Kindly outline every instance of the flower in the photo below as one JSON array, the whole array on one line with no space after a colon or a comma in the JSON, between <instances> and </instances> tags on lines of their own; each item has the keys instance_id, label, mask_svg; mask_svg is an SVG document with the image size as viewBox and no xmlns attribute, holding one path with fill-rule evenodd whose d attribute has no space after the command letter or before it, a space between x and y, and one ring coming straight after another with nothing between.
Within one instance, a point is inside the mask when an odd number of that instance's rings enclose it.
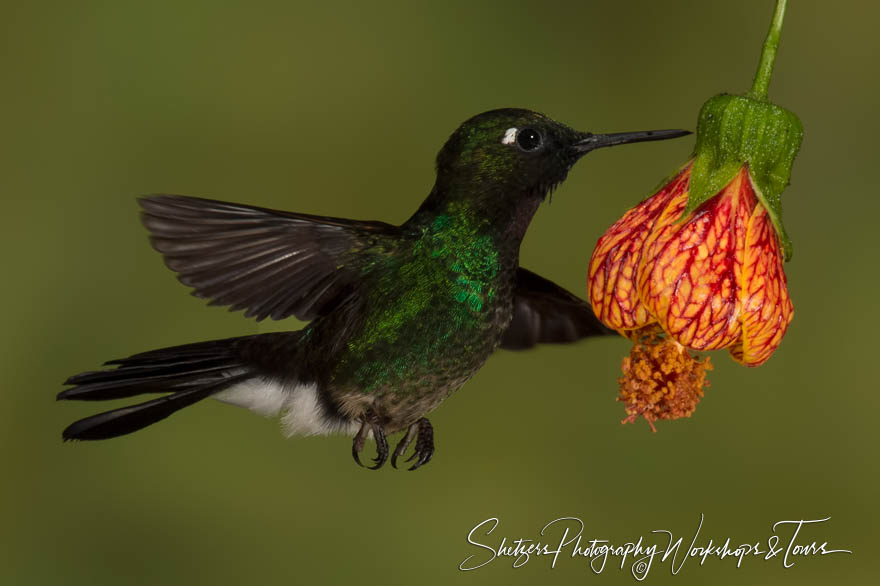
<instances>
[{"instance_id":1,"label":"flower","mask_svg":"<svg viewBox=\"0 0 880 586\"><path fill-rule=\"evenodd\" d=\"M709 99L701 108L692 158L653 195L625 213L597 242L588 267L588 295L594 312L602 322L635 342L631 355L624 359L620 399L626 404L627 423L644 416L654 430L653 421L690 416L702 395L709 362L695 359L686 349L703 351L727 348L735 360L752 367L766 362L779 345L794 315L782 262L791 258L791 245L782 224L781 194L788 184L792 165L804 135L798 116L768 101L768 89L779 41L787 0L778 0L751 90L743 95L719 94Z\"/></svg>"},{"instance_id":2,"label":"flower","mask_svg":"<svg viewBox=\"0 0 880 586\"><path fill-rule=\"evenodd\" d=\"M780 243L766 208L760 203L747 165L742 165L731 181L690 213L686 212L693 162L690 162L653 195L624 214L598 241L590 262L588 274L589 298L596 315L606 325L623 333L636 331L656 323L672 339L683 346L700 351L728 348L735 359L749 366L756 366L766 361L779 345L793 316L793 308L788 293Z\"/></svg>"}]
</instances>

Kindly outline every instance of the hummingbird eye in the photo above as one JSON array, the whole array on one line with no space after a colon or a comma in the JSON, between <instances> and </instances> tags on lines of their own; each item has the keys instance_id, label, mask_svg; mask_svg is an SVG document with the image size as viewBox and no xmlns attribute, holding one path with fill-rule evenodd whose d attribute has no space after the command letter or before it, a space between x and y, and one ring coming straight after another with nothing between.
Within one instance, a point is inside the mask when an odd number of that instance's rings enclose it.
<instances>
[{"instance_id":1,"label":"hummingbird eye","mask_svg":"<svg viewBox=\"0 0 880 586\"><path fill-rule=\"evenodd\" d=\"M523 128L517 133L516 142L520 149L524 151L529 152L536 150L542 146L543 140L540 134L536 130L529 128Z\"/></svg>"}]
</instances>

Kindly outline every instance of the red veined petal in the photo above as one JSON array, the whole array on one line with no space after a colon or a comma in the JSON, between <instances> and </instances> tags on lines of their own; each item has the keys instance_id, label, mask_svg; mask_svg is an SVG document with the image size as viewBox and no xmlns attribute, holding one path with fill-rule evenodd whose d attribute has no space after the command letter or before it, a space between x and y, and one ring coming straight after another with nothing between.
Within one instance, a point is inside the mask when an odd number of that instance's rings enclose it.
<instances>
[{"instance_id":1,"label":"red veined petal","mask_svg":"<svg viewBox=\"0 0 880 586\"><path fill-rule=\"evenodd\" d=\"M598 318L609 327L620 330L638 329L655 321L640 301L635 282L635 272L639 262L643 245L662 211L667 208L672 200L686 199L686 188L690 172L690 164L656 193L625 213L623 217L610 227L598 241L591 258L588 273L588 291L591 304Z\"/></svg>"},{"instance_id":2,"label":"red veined petal","mask_svg":"<svg viewBox=\"0 0 880 586\"><path fill-rule=\"evenodd\" d=\"M782 256L778 239L766 209L758 205L751 216L746 236L745 250L740 291L742 332L741 339L729 350L734 359L748 366L757 366L766 361L779 345L793 317L793 307L788 293L786 278L782 264Z\"/></svg>"},{"instance_id":3,"label":"red veined petal","mask_svg":"<svg viewBox=\"0 0 880 586\"><path fill-rule=\"evenodd\" d=\"M639 269L639 290L642 302L669 335L684 346L698 350L709 350L727 347L735 343L741 334L739 285L741 278L747 225L757 200L744 167L720 193L707 201L682 223L677 221L681 211L677 208L664 211L645 245Z\"/></svg>"}]
</instances>

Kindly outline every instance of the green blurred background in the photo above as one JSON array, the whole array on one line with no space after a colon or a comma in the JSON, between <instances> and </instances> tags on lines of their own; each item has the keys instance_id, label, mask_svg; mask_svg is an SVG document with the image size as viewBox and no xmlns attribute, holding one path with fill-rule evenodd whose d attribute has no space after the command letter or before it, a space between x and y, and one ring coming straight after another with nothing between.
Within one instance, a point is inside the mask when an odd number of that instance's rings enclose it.
<instances>
[{"instance_id":1,"label":"green blurred background","mask_svg":"<svg viewBox=\"0 0 880 586\"><path fill-rule=\"evenodd\" d=\"M802 536L856 553L803 559L787 571L778 560L688 562L676 577L664 563L648 575L653 583L859 584L876 575L877 461L877 195L877 2L791 2L770 96L800 115L807 133L785 200L785 220L796 251L786 270L797 315L780 349L761 369L744 369L717 352L711 386L693 418L676 422L622 426L615 380L628 343L612 338L518 354L501 352L461 391L433 414L439 452L421 472L368 472L353 465L347 437L284 440L274 422L219 403L201 404L141 433L104 443L61 444L63 426L104 406L53 402L66 376L130 353L179 343L299 327L297 322L259 325L190 297L146 241L134 197L151 192L183 193L312 213L401 222L433 185L433 156L458 123L480 111L503 106L530 107L582 129L610 131L693 126L701 103L716 92L748 89L773 2L415 2L387 3L179 2L7 2L2 5L0 185L2 192L2 408L0 412L0 583L18 585L137 584L466 583L531 584L537 580L633 583L627 571L611 567L595 577L584 561L536 559L517 571L506 558L470 574L456 569L467 556L482 553L464 541L470 528L493 515L502 521L493 537L536 537L544 523L563 515L583 518L588 536L623 542L664 528L688 539L705 513L704 538L765 541L775 520L833 518ZM602 150L587 157L537 216L522 249L523 264L581 294L591 247L604 229L688 157L690 139Z\"/></svg>"}]
</instances>

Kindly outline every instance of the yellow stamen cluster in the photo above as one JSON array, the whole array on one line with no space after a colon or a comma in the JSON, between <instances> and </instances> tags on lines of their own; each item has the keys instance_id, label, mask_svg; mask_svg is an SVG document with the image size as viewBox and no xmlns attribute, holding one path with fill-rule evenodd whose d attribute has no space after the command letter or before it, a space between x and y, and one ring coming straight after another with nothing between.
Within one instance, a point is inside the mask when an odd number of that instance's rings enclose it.
<instances>
[{"instance_id":1,"label":"yellow stamen cluster","mask_svg":"<svg viewBox=\"0 0 880 586\"><path fill-rule=\"evenodd\" d=\"M709 383L705 373L713 368L708 356L701 360L692 356L688 350L673 340L659 337L654 332L637 338L629 356L624 358L622 365L623 376L619 378L620 392L618 400L625 404L627 416L621 423L633 423L641 416L650 424L652 431L657 432L653 422L660 419L670 420L691 416Z\"/></svg>"}]
</instances>

